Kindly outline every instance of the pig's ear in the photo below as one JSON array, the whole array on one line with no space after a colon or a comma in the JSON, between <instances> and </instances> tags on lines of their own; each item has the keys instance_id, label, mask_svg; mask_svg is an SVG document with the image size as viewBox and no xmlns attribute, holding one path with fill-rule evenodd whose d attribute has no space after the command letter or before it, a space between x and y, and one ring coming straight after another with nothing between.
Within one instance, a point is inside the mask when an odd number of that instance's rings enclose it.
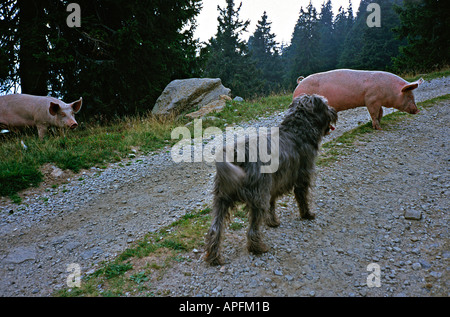
<instances>
[{"instance_id":1,"label":"pig's ear","mask_svg":"<svg viewBox=\"0 0 450 317\"><path fill-rule=\"evenodd\" d=\"M418 82L415 82L411 83L407 85L406 85L402 88L401 92L404 92L416 89L417 87L418 89L419 84Z\"/></svg>"},{"instance_id":2,"label":"pig's ear","mask_svg":"<svg viewBox=\"0 0 450 317\"><path fill-rule=\"evenodd\" d=\"M72 104L72 108L75 114L79 112L81 108L82 104L82 98L80 97L81 98L77 101L76 101Z\"/></svg>"},{"instance_id":3,"label":"pig's ear","mask_svg":"<svg viewBox=\"0 0 450 317\"><path fill-rule=\"evenodd\" d=\"M402 92L406 92L407 91L416 89L416 88L424 82L423 78L420 78L420 79L407 85L402 88Z\"/></svg>"},{"instance_id":4,"label":"pig's ear","mask_svg":"<svg viewBox=\"0 0 450 317\"><path fill-rule=\"evenodd\" d=\"M60 105L56 103L52 102L50 102L49 113L53 116L55 116L60 109Z\"/></svg>"}]
</instances>

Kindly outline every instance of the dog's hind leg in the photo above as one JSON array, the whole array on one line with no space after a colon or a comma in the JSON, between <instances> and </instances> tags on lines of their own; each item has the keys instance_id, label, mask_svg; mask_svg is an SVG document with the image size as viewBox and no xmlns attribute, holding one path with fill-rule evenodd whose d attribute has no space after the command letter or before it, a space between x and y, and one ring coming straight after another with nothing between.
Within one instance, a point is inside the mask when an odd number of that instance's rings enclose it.
<instances>
[{"instance_id":1,"label":"dog's hind leg","mask_svg":"<svg viewBox=\"0 0 450 317\"><path fill-rule=\"evenodd\" d=\"M220 253L220 245L225 227L227 221L229 217L229 210L234 206L233 202L228 199L224 198L216 198L215 196L213 206L213 219L212 224L207 234L206 239L206 251L207 251L205 260L212 265L221 265L222 261Z\"/></svg>"},{"instance_id":2,"label":"dog's hind leg","mask_svg":"<svg viewBox=\"0 0 450 317\"><path fill-rule=\"evenodd\" d=\"M252 204L248 206L250 211L249 216L249 222L250 220L249 228L247 234L247 245L248 251L256 255L264 253L270 249L262 242L262 235L260 231L260 226L269 208L269 202L265 203L258 203L252 202Z\"/></svg>"},{"instance_id":3,"label":"dog's hind leg","mask_svg":"<svg viewBox=\"0 0 450 317\"><path fill-rule=\"evenodd\" d=\"M268 214L265 220L265 223L270 227L278 227L280 224L280 222L276 214L275 209L275 205L276 201L273 199L271 199Z\"/></svg>"},{"instance_id":4,"label":"dog's hind leg","mask_svg":"<svg viewBox=\"0 0 450 317\"><path fill-rule=\"evenodd\" d=\"M311 212L309 208L308 197L309 183L305 182L305 183L298 185L294 188L294 192L300 213L300 217L303 219L308 219L310 220L315 219L315 214Z\"/></svg>"}]
</instances>

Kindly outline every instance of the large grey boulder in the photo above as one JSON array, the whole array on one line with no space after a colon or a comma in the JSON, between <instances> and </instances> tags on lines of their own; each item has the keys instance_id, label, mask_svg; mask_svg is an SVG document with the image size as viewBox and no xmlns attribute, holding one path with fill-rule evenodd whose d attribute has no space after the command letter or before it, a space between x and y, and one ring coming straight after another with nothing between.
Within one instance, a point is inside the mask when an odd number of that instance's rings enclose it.
<instances>
[{"instance_id":1,"label":"large grey boulder","mask_svg":"<svg viewBox=\"0 0 450 317\"><path fill-rule=\"evenodd\" d=\"M231 90L223 86L220 79L200 78L191 78L193 79L177 80L172 81L165 89L161 95L157 100L152 112L155 115L161 115L178 114L196 108L200 108L214 101L219 100L221 95L231 96Z\"/></svg>"},{"instance_id":2,"label":"large grey boulder","mask_svg":"<svg viewBox=\"0 0 450 317\"><path fill-rule=\"evenodd\" d=\"M204 106L203 106L197 111L186 114L186 117L193 118L199 118L204 117L209 114L212 113L217 112L221 112L226 106L226 101L228 100L232 100L230 96L225 95L221 95L219 100L212 101L212 102Z\"/></svg>"}]
</instances>

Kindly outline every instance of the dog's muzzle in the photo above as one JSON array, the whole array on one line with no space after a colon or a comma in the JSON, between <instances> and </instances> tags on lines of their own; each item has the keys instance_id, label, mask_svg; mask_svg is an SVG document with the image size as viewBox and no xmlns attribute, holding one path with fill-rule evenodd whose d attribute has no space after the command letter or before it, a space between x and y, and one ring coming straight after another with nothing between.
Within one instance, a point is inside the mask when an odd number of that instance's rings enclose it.
<instances>
[{"instance_id":1,"label":"dog's muzzle","mask_svg":"<svg viewBox=\"0 0 450 317\"><path fill-rule=\"evenodd\" d=\"M329 135L330 133L330 131L334 131L335 129L335 127L334 126L330 124L328 128L325 133L325 135Z\"/></svg>"}]
</instances>

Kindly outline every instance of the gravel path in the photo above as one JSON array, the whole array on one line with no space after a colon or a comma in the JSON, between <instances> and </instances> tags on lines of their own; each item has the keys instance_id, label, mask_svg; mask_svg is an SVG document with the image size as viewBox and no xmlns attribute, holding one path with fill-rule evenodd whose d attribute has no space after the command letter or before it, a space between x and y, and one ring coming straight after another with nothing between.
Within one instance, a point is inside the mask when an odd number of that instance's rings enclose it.
<instances>
[{"instance_id":1,"label":"gravel path","mask_svg":"<svg viewBox=\"0 0 450 317\"><path fill-rule=\"evenodd\" d=\"M223 253L227 263L223 268L209 268L202 261L184 262L172 268L154 288L167 294L197 296L449 296L450 247L448 237L449 173L448 124L450 117L448 102L442 102L407 120L394 130L372 133L354 147L354 153L343 158L339 163L318 169L311 205L318 215L313 222L300 221L293 197L286 196L277 207L282 225L277 229L265 228L266 243L271 247L270 252L260 257L249 255L245 249L245 230L227 232ZM206 163L188 163L174 164L167 148L152 155L132 158L126 163L111 164L106 170L93 168L78 175L72 175L67 184L52 189L45 182L40 188L27 191L21 205L11 204L8 199L0 199L0 296L49 296L54 290L64 286L68 275L67 266L72 263L80 263L83 273L92 271L96 264L112 258L148 231L156 230L172 222L188 212L210 203L214 166ZM340 113L337 129L329 138L334 138L370 119L366 109L361 108ZM449 93L450 77L425 82L416 92L416 102ZM381 268L381 287L368 288L366 282L369 263L378 263ZM248 124L254 126L276 126L284 116L280 113L268 118L263 118ZM404 219L410 215L420 214L421 220Z\"/></svg>"}]
</instances>

